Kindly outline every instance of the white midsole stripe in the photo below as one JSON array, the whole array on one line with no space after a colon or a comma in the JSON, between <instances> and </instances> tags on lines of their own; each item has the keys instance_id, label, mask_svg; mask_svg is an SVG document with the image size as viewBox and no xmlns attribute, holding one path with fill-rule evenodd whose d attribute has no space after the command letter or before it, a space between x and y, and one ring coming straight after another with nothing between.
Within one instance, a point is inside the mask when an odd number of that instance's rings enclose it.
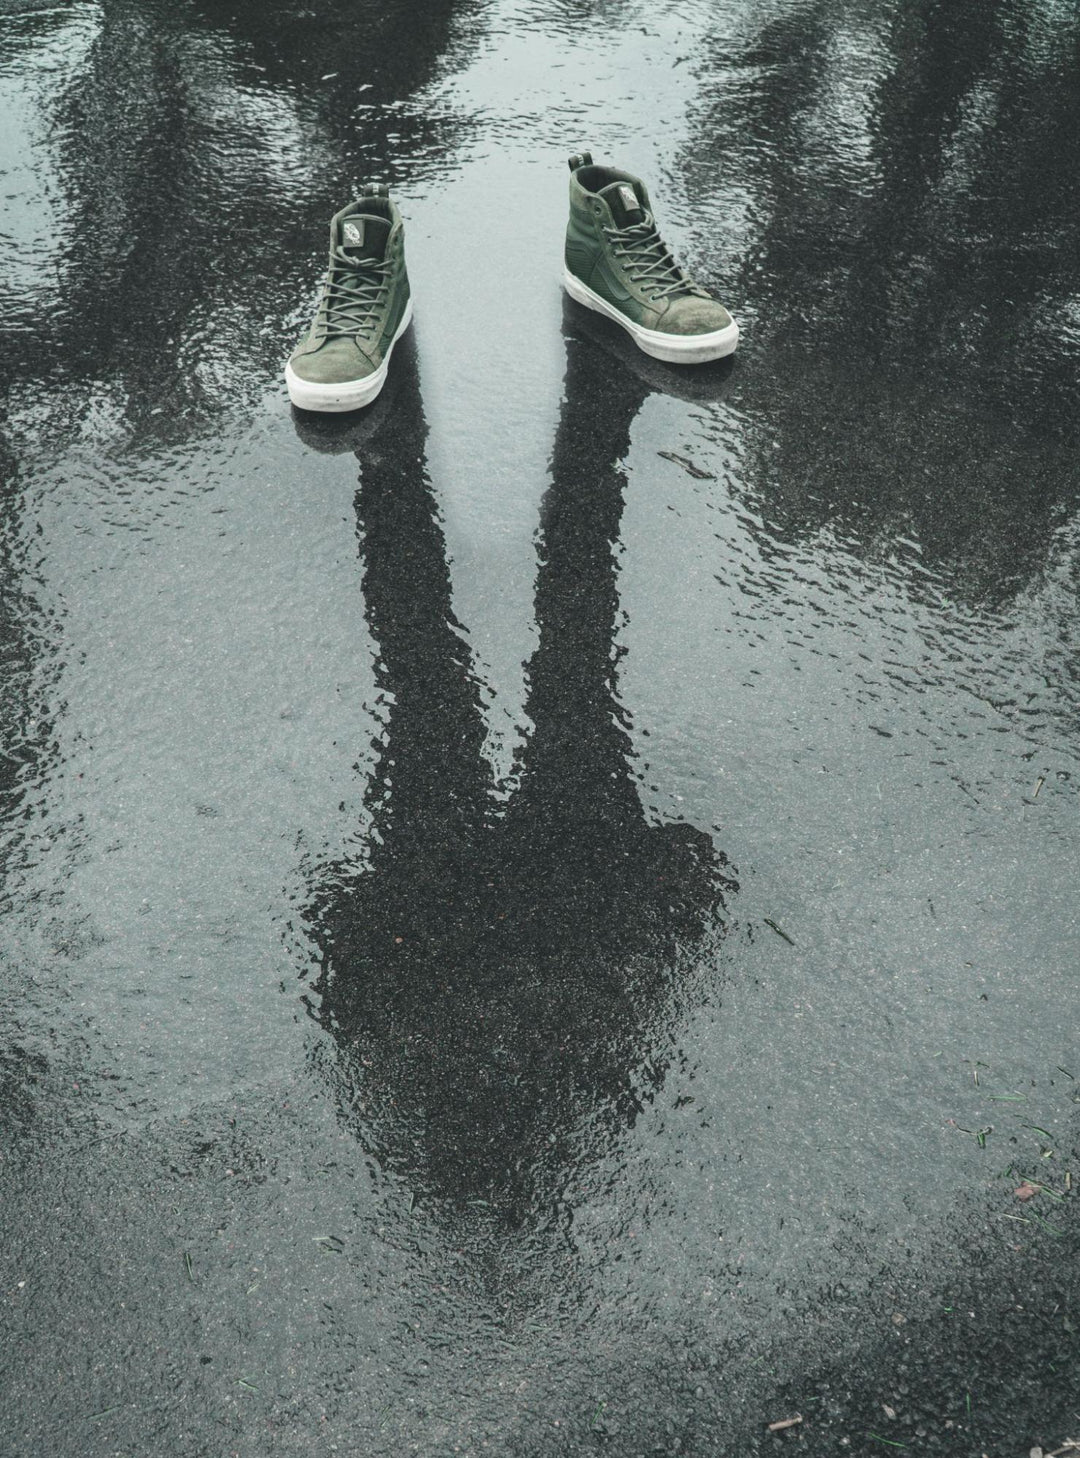
<instances>
[{"instance_id":1,"label":"white midsole stripe","mask_svg":"<svg viewBox=\"0 0 1080 1458\"><path fill-rule=\"evenodd\" d=\"M285 375L290 400L296 407L314 411L340 413L360 408L374 401L384 386L393 349L408 327L413 315L412 300L410 296L396 332L379 367L370 374L358 380L338 383L321 383L304 380L293 371L291 361L286 364Z\"/></svg>"}]
</instances>

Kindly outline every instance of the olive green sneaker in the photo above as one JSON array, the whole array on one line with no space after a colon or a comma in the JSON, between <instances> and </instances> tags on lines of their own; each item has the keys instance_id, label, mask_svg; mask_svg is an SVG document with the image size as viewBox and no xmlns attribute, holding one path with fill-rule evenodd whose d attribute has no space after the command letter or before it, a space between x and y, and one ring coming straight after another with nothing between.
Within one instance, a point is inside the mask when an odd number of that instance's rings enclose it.
<instances>
[{"instance_id":1,"label":"olive green sneaker","mask_svg":"<svg viewBox=\"0 0 1080 1458\"><path fill-rule=\"evenodd\" d=\"M670 363L695 364L722 358L736 350L739 328L725 308L693 280L675 260L658 233L647 190L640 179L618 169L593 164L590 152L570 157L570 213L566 236L564 283L570 297L620 324L646 354Z\"/></svg>"},{"instance_id":2,"label":"olive green sneaker","mask_svg":"<svg viewBox=\"0 0 1080 1458\"><path fill-rule=\"evenodd\" d=\"M412 307L404 254L404 232L401 218L384 185L373 185L357 200L332 218L329 266L311 330L290 357L285 373L291 403L310 411L346 412L371 404L384 386L394 345L410 324Z\"/></svg>"}]
</instances>

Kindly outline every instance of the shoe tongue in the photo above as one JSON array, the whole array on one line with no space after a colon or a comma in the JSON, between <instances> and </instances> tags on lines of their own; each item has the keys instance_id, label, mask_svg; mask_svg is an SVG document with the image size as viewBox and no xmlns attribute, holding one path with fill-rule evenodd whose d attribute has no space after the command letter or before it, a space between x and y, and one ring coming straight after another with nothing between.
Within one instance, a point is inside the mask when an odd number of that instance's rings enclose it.
<instances>
[{"instance_id":1,"label":"shoe tongue","mask_svg":"<svg viewBox=\"0 0 1080 1458\"><path fill-rule=\"evenodd\" d=\"M350 259L373 258L380 260L384 257L391 226L388 220L374 215L354 214L345 218L341 225L339 247Z\"/></svg>"},{"instance_id":2,"label":"shoe tongue","mask_svg":"<svg viewBox=\"0 0 1080 1458\"><path fill-rule=\"evenodd\" d=\"M599 196L605 199L609 206L617 226L626 226L642 222L646 216L645 211L632 185L624 181L618 181L608 185L599 191Z\"/></svg>"}]
</instances>

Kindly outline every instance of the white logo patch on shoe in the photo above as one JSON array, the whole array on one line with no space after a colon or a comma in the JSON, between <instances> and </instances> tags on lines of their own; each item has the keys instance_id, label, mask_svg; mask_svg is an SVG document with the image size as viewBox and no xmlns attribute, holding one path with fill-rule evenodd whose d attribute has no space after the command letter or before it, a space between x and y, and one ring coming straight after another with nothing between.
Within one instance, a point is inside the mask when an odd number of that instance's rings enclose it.
<instances>
[{"instance_id":1,"label":"white logo patch on shoe","mask_svg":"<svg viewBox=\"0 0 1080 1458\"><path fill-rule=\"evenodd\" d=\"M626 185L621 185L618 190L618 195L624 209L628 212L636 212L641 210L641 205L636 195L630 187Z\"/></svg>"},{"instance_id":2,"label":"white logo patch on shoe","mask_svg":"<svg viewBox=\"0 0 1080 1458\"><path fill-rule=\"evenodd\" d=\"M346 241L355 245L361 244L363 240L363 233L362 228L351 222L346 222L343 227L343 231Z\"/></svg>"}]
</instances>

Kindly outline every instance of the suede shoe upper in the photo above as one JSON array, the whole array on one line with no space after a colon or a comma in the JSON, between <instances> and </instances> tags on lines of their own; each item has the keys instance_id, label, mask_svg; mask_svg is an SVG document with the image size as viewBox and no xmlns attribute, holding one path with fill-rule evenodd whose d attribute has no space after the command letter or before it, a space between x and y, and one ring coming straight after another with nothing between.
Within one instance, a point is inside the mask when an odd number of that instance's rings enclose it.
<instances>
[{"instance_id":1,"label":"suede shoe upper","mask_svg":"<svg viewBox=\"0 0 1080 1458\"><path fill-rule=\"evenodd\" d=\"M396 333L410 297L404 254L404 229L397 208L382 189L375 189L332 218L329 264L317 310L309 332L290 358L291 370L300 380L315 384L341 384L365 379L379 368Z\"/></svg>"},{"instance_id":2,"label":"suede shoe upper","mask_svg":"<svg viewBox=\"0 0 1080 1458\"><path fill-rule=\"evenodd\" d=\"M570 214L566 235L565 258L567 268L585 285L640 327L681 336L707 334L726 329L733 323L729 312L686 273L659 235L646 188L642 180L618 169L593 164L587 155L571 159Z\"/></svg>"}]
</instances>

